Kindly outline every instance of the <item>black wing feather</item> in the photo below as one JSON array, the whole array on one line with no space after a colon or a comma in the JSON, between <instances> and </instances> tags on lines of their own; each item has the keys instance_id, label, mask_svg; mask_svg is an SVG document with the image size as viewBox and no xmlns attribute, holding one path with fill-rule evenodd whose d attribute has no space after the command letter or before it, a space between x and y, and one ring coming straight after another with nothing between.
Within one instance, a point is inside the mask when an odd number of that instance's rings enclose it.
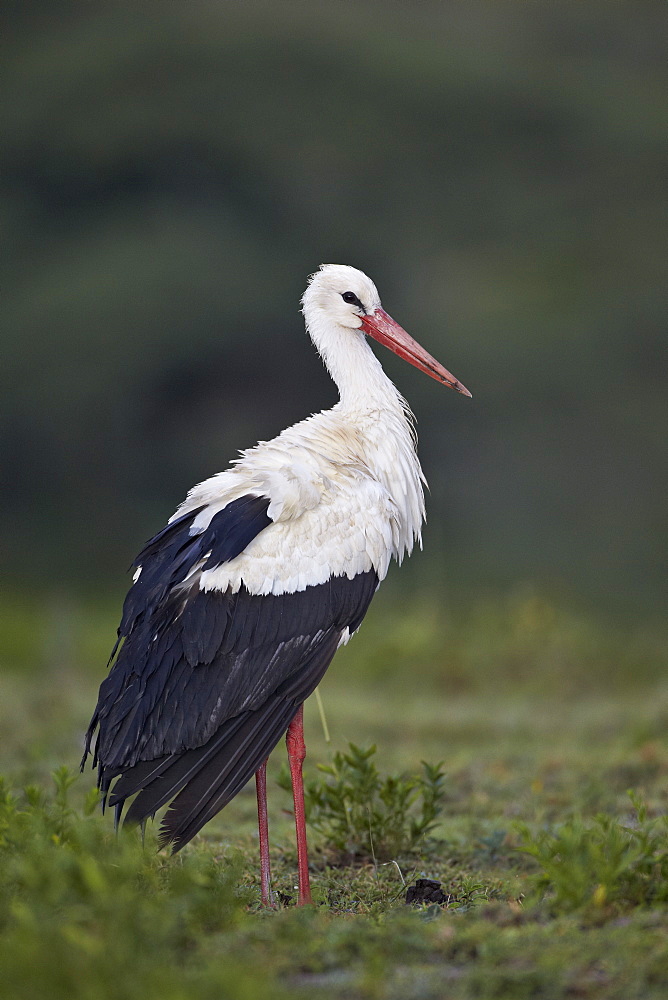
<instances>
[{"instance_id":1,"label":"black wing feather","mask_svg":"<svg viewBox=\"0 0 668 1000\"><path fill-rule=\"evenodd\" d=\"M166 814L161 825L161 833L164 843L173 842L175 852L186 843L237 794L275 747L301 704L312 693L324 674L337 648L340 635L339 631L331 630L310 644L310 650L301 661L301 670L286 681L256 712L248 713L229 739L222 738L222 745L216 754L177 795Z\"/></svg>"},{"instance_id":2,"label":"black wing feather","mask_svg":"<svg viewBox=\"0 0 668 1000\"><path fill-rule=\"evenodd\" d=\"M234 558L241 553L257 534L272 523L268 515L269 499L261 496L243 496L233 501L214 515L204 532L192 533L193 523L204 507L197 508L172 521L147 543L133 563L134 568L141 567L141 573L126 597L118 636L128 636L136 622L152 612L174 586L182 582L197 564L202 562L205 569L210 569Z\"/></svg>"},{"instance_id":3,"label":"black wing feather","mask_svg":"<svg viewBox=\"0 0 668 1000\"><path fill-rule=\"evenodd\" d=\"M245 496L215 514L206 530L193 534L193 523L202 507L175 520L148 542L134 563L142 569L125 601L113 668L101 686L99 700L86 737L84 763L97 728L94 759L105 798L115 780L109 801L120 817L125 799L139 792L127 813L128 821L141 822L174 797L160 832L178 850L239 791L273 749L298 709L320 681L346 628L357 629L379 584L374 570L352 578L338 577L294 594L257 596L242 588L238 593L199 590L199 572L234 558L270 523L267 497Z\"/></svg>"}]
</instances>

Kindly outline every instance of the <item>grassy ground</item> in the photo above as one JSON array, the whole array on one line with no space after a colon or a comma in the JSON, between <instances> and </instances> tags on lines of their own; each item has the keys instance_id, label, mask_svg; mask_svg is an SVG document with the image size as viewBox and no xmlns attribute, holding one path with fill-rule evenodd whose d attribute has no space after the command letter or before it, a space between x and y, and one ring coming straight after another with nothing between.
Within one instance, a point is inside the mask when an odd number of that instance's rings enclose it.
<instances>
[{"instance_id":1,"label":"grassy ground","mask_svg":"<svg viewBox=\"0 0 668 1000\"><path fill-rule=\"evenodd\" d=\"M527 591L502 602L480 602L447 612L425 600L406 610L380 605L330 671L322 690L333 740L327 747L314 703L307 706L308 778L318 788L335 779L316 770L349 744L379 746L373 759L382 775L419 774L421 760L445 763L439 824L412 850L400 847L388 858L377 835L368 851L368 830L352 829L344 850L335 847L335 816L321 810L312 840L313 908L293 907L296 863L289 796L279 785L281 752L269 765L270 824L278 908L270 913L259 909L253 788L249 787L176 859L156 852L152 833L143 847L134 833L114 838L109 817L101 818L91 799L92 774L54 784L49 772L65 763L75 773L83 734L114 627L114 611L85 609L61 598L45 608L4 600L2 647L6 666L0 681L0 766L10 790L0 804L0 995L16 998L177 998L186 997L461 998L512 997L663 998L668 992L668 848L664 816L668 809L668 698L663 637L648 627L635 632L594 623L586 615L560 610ZM405 906L406 886L422 876L438 880L445 896L442 905ZM366 803L353 773L349 794Z\"/></svg>"}]
</instances>

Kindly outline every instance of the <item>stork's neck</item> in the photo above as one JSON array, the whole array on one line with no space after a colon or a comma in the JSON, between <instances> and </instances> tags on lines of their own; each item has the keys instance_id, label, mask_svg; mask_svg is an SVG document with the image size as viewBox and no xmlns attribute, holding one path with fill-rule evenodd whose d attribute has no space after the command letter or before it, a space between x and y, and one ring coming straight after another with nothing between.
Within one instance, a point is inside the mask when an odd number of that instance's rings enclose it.
<instances>
[{"instance_id":1,"label":"stork's neck","mask_svg":"<svg viewBox=\"0 0 668 1000\"><path fill-rule=\"evenodd\" d=\"M346 411L388 410L403 416L404 408L402 398L394 385L385 373L363 334L358 331L345 329L333 324L316 323L309 324L310 335L339 391L340 397L339 409Z\"/></svg>"},{"instance_id":2,"label":"stork's neck","mask_svg":"<svg viewBox=\"0 0 668 1000\"><path fill-rule=\"evenodd\" d=\"M395 505L396 519L393 523L393 542L389 553L400 561L405 553L410 553L416 540L420 540L424 510L423 477L415 447L416 443L410 410L398 391L385 373L363 334L329 325L322 330L309 325L311 336L340 392L340 401L330 413L339 415L354 426L364 441L364 464L382 485Z\"/></svg>"}]
</instances>

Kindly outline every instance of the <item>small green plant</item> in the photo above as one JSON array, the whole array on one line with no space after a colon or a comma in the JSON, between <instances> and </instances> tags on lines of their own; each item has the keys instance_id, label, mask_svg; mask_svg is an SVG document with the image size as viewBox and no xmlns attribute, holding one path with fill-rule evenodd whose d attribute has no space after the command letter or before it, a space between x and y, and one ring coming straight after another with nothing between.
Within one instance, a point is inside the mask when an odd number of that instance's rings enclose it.
<instances>
[{"instance_id":1,"label":"small green plant","mask_svg":"<svg viewBox=\"0 0 668 1000\"><path fill-rule=\"evenodd\" d=\"M668 816L648 819L646 807L636 794L629 792L636 816L630 822L624 823L610 816L601 814L588 824L577 818L569 820L554 831L548 829L533 834L525 824L518 827L521 851L535 858L542 870L535 878L534 886L538 892L550 894L555 909L566 911L585 909L614 912L638 906L668 903Z\"/></svg>"},{"instance_id":2,"label":"small green plant","mask_svg":"<svg viewBox=\"0 0 668 1000\"><path fill-rule=\"evenodd\" d=\"M422 774L414 776L391 776L381 777L372 758L376 752L375 744L364 750L351 743L347 752L336 751L331 764L318 766L323 776L306 783L305 794L307 817L312 826L325 837L325 849L338 859L361 862L387 860L411 854L424 847L427 838L437 825L443 805L445 776L440 763L435 765L422 761ZM288 773L283 773L279 781L282 787L290 788Z\"/></svg>"}]
</instances>

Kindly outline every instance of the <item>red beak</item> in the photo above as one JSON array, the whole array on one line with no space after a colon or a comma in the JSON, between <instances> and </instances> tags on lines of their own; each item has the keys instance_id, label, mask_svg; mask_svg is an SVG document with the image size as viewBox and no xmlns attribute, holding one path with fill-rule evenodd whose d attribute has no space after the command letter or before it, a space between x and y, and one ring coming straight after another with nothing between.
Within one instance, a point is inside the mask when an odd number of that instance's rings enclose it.
<instances>
[{"instance_id":1,"label":"red beak","mask_svg":"<svg viewBox=\"0 0 668 1000\"><path fill-rule=\"evenodd\" d=\"M373 313L362 318L362 330L380 343L387 347L400 357L442 384L452 387L466 396L471 397L471 392L425 350L397 323L381 308L377 308Z\"/></svg>"}]
</instances>

